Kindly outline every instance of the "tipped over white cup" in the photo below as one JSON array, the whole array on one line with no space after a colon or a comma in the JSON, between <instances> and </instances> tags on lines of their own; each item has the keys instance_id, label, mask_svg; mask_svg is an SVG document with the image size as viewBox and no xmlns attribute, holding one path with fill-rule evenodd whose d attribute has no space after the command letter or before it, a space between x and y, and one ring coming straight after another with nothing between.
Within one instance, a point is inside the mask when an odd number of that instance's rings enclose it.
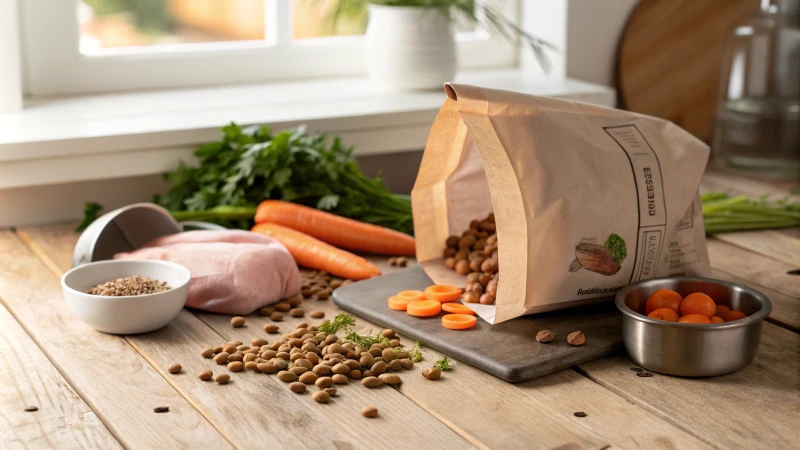
<instances>
[{"instance_id":1,"label":"tipped over white cup","mask_svg":"<svg viewBox=\"0 0 800 450\"><path fill-rule=\"evenodd\" d=\"M167 261L126 259L101 261L84 264L73 268L62 277L61 283L65 299L71 312L85 323L98 331L114 334L134 334L155 331L165 326L176 317L186 303L191 275L188 269L182 265ZM96 285L130 276L141 276L168 283L169 290L151 294L132 296L101 296L88 294L85 292Z\"/></svg>"}]
</instances>

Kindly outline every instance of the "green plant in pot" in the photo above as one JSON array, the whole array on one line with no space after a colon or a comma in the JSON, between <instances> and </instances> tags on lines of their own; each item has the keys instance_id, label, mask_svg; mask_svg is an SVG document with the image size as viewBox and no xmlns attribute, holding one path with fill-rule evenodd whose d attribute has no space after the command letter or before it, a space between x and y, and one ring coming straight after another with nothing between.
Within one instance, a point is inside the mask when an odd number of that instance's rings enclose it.
<instances>
[{"instance_id":1,"label":"green plant in pot","mask_svg":"<svg viewBox=\"0 0 800 450\"><path fill-rule=\"evenodd\" d=\"M442 84L453 80L457 66L457 56L454 27L457 21L486 28L514 43L519 39L530 48L544 70L548 71L551 66L546 54L546 49L555 50L554 46L523 30L487 2L472 0L339 0L327 11L334 26L339 19L363 17L365 7L368 12L368 22L365 37L365 55L368 72L375 83L385 91L402 91L441 88Z\"/></svg>"}]
</instances>

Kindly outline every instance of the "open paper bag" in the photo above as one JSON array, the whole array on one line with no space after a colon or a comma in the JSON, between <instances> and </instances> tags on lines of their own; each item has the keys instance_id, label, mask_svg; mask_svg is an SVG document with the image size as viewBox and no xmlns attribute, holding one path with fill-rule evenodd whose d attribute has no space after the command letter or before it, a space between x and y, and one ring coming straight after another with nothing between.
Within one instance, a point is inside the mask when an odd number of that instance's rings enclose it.
<instances>
[{"instance_id":1,"label":"open paper bag","mask_svg":"<svg viewBox=\"0 0 800 450\"><path fill-rule=\"evenodd\" d=\"M574 102L448 83L447 98L433 124L412 195L412 200L418 260L434 282L464 286L464 277L443 266L446 237L467 231L470 221L495 213L500 273L496 305L469 304L486 322L497 323L523 315L605 301L630 282L665 276L708 276L709 266L698 187L710 152L706 145L672 123L658 118Z\"/></svg>"}]
</instances>

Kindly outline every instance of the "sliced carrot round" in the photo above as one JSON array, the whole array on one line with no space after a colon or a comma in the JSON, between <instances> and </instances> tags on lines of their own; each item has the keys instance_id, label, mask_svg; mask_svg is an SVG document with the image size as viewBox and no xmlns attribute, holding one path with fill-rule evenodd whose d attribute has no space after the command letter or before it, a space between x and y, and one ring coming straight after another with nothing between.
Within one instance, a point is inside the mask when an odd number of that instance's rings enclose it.
<instances>
[{"instance_id":1,"label":"sliced carrot round","mask_svg":"<svg viewBox=\"0 0 800 450\"><path fill-rule=\"evenodd\" d=\"M407 304L411 302L397 296L393 296L388 299L388 307L393 310L397 310L404 311L407 309Z\"/></svg>"},{"instance_id":2,"label":"sliced carrot round","mask_svg":"<svg viewBox=\"0 0 800 450\"><path fill-rule=\"evenodd\" d=\"M413 316L424 317L428 317L438 315L441 311L441 303L435 300L424 300L422 301L412 302L407 304L407 313Z\"/></svg>"},{"instance_id":3,"label":"sliced carrot round","mask_svg":"<svg viewBox=\"0 0 800 450\"><path fill-rule=\"evenodd\" d=\"M442 310L449 313L456 314L460 314L475 315L474 311L468 307L460 303L443 303L442 306Z\"/></svg>"},{"instance_id":4,"label":"sliced carrot round","mask_svg":"<svg viewBox=\"0 0 800 450\"><path fill-rule=\"evenodd\" d=\"M448 285L434 285L426 288L424 294L427 299L436 300L442 303L451 302L458 300L462 294L462 290L454 286Z\"/></svg>"},{"instance_id":5,"label":"sliced carrot round","mask_svg":"<svg viewBox=\"0 0 800 450\"><path fill-rule=\"evenodd\" d=\"M401 298L408 299L411 301L421 301L426 299L425 295L422 291L416 290L405 290L407 291L402 291L396 294L396 296Z\"/></svg>"},{"instance_id":6,"label":"sliced carrot round","mask_svg":"<svg viewBox=\"0 0 800 450\"><path fill-rule=\"evenodd\" d=\"M471 328L475 326L477 322L477 318L473 315L461 314L447 314L442 317L442 325L446 328L456 330L462 330Z\"/></svg>"}]
</instances>

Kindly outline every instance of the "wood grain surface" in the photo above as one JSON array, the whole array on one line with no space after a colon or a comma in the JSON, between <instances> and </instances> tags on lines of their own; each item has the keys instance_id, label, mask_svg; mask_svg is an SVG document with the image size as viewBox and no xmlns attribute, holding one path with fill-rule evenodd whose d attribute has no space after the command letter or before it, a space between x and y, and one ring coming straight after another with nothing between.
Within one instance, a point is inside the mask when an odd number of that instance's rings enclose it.
<instances>
[{"instance_id":1,"label":"wood grain surface","mask_svg":"<svg viewBox=\"0 0 800 450\"><path fill-rule=\"evenodd\" d=\"M71 387L36 344L2 304L0 304L0 365L2 372L0 379L0 447L21 448L50 448L54 449L71 448L116 449L121 447L99 418ZM33 405L39 409L30 413L24 410Z\"/></svg>"},{"instance_id":2,"label":"wood grain surface","mask_svg":"<svg viewBox=\"0 0 800 450\"><path fill-rule=\"evenodd\" d=\"M58 278L10 231L0 231L0 297L17 320L28 332L73 388L103 421L112 434L127 448L192 448L201 447L228 448L230 444L123 338L94 331L70 313L64 301ZM155 414L152 409L159 406L170 406L169 414Z\"/></svg>"},{"instance_id":3,"label":"wood grain surface","mask_svg":"<svg viewBox=\"0 0 800 450\"><path fill-rule=\"evenodd\" d=\"M623 356L608 357L523 383L509 384L460 361L438 381L428 381L418 373L443 355L433 349L423 348L424 360L402 376L401 387L369 390L351 381L329 405L314 404L309 397L292 394L277 378L251 373L233 374L233 382L226 386L211 386L196 379L196 372L207 367L217 373L222 368L198 355L202 347L232 339L245 341L257 336L275 340L260 329L269 319L248 315L246 328L231 328L228 316L186 311L167 327L152 334L121 338L94 332L74 318L65 307L56 275L69 267L76 237L71 223L0 232L0 299L14 317L0 309L0 365L6 378L0 382L0 447L11 439L11 448L83 447L170 448L286 447L373 448L391 444L392 448L543 448L584 449L629 448L793 448L800 438L800 333L800 284L800 278L785 273L798 264L793 248L800 240L800 230L728 234L708 241L714 276L754 287L769 296L775 306L763 333L761 346L755 362L740 372L721 377L692 379L655 375L651 378L636 377L630 360ZM763 192L784 196L793 184L734 179L709 173L703 184L756 196ZM366 428L357 412L367 401L380 409L381 415ZM325 310L328 320L340 311L331 301L305 301L304 308ZM33 395L41 411L19 418L12 404L27 403ZM322 320L289 317L279 325L287 332L300 322L318 323ZM184 366L183 374L169 375L163 368L176 361ZM378 331L379 326L359 317L358 329ZM154 415L153 406L169 405L171 413ZM385 274L394 271L383 258L376 261ZM403 337L403 346L413 346L413 341ZM587 417L574 416L581 410Z\"/></svg>"},{"instance_id":4,"label":"wood grain surface","mask_svg":"<svg viewBox=\"0 0 800 450\"><path fill-rule=\"evenodd\" d=\"M626 109L671 120L703 141L709 141L712 135L722 61L724 42L735 26L759 7L759 0L641 0L633 10L620 41L617 65L618 84L622 105Z\"/></svg>"},{"instance_id":5,"label":"wood grain surface","mask_svg":"<svg viewBox=\"0 0 800 450\"><path fill-rule=\"evenodd\" d=\"M422 377L420 371L444 356L429 348L423 348L424 360L415 366L413 372L400 374L404 382L398 391L479 448L523 448L538 449L561 448L604 448L610 446L653 448L668 444L685 448L708 448L702 441L651 414L573 371L569 370L541 378L530 383L510 384L456 360L454 370L444 374L442 379L432 382ZM301 321L315 324L335 316L342 311L329 301L304 301L305 309L319 309L326 312L326 319L288 318L279 324L283 330L290 330ZM357 318L357 327L362 333L379 331L382 327L362 318ZM224 329L228 317L211 314L198 313L203 320L218 322L218 329ZM386 259L372 260L385 275L402 270L387 266ZM574 412L601 406L591 419L574 417ZM248 316L248 326L253 323L258 326L271 321L263 317ZM415 341L404 337L400 340L407 347L413 346ZM633 415L639 419L632 425L626 418Z\"/></svg>"},{"instance_id":6,"label":"wood grain surface","mask_svg":"<svg viewBox=\"0 0 800 450\"><path fill-rule=\"evenodd\" d=\"M605 358L581 365L580 369L592 379L699 437L715 447L736 449L741 448L787 449L796 447L800 436L800 335L765 322L758 354L754 362L741 371L723 376L708 378L682 378L655 374L650 378L640 378L627 368L633 364L625 357Z\"/></svg>"}]
</instances>

